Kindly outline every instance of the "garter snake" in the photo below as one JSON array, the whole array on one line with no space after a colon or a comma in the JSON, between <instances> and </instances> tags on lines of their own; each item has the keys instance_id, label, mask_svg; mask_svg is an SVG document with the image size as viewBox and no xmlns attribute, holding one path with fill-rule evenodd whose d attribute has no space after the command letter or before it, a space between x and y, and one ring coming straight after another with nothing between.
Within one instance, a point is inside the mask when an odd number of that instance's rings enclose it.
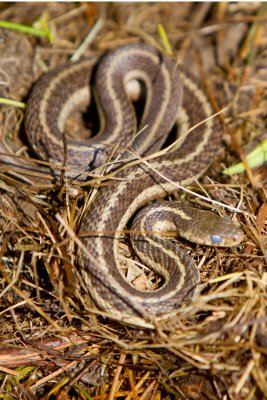
<instances>
[{"instance_id":1,"label":"garter snake","mask_svg":"<svg viewBox=\"0 0 267 400\"><path fill-rule=\"evenodd\" d=\"M99 308L107 312L111 317L130 324L142 325L160 316L164 316L178 307L183 299L192 296L199 279L198 269L188 255L171 241L166 241L160 233L167 231L177 231L187 239L209 245L231 246L239 243L244 235L228 218L221 218L212 213L183 206L176 202L157 200L177 190L177 183L187 185L205 172L220 148L222 132L218 119L212 118L213 110L201 84L182 68L177 68L169 58L149 45L140 43L121 47L110 52L102 58L96 69L97 58L63 66L43 76L36 84L29 99L26 112L26 129L29 141L38 155L49 161L62 162L64 151L61 134L68 116L73 109L89 101L91 96L88 84L94 74L96 83L95 93L99 110L100 130L98 136L82 141L67 140L67 165L78 172L68 172L66 177L80 179L83 172L101 166L105 161L113 145L120 145L123 160L131 157L127 150L127 144L131 144L131 151L141 156L148 156L160 149L177 118L180 125L180 138L170 151L161 153L147 162L141 162L126 168L119 168L115 175L118 179L109 186L100 188L91 204L84 212L80 229L87 252L78 249L78 274L81 284ZM163 277L164 282L160 288L154 291L139 291L120 273L118 240L128 223L136 213L131 236L133 247L142 260ZM126 83L134 79L141 81L146 89L146 100L141 122L137 123L133 106L125 90Z\"/></svg>"}]
</instances>

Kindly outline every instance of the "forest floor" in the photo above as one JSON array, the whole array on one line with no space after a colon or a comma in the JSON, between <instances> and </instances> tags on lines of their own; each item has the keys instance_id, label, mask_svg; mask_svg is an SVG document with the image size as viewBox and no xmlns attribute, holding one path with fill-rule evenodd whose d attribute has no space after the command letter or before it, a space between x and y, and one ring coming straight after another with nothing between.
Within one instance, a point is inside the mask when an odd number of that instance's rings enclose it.
<instances>
[{"instance_id":1,"label":"forest floor","mask_svg":"<svg viewBox=\"0 0 267 400\"><path fill-rule=\"evenodd\" d=\"M44 36L0 27L0 153L0 187L1 322L0 331L0 397L4 399L143 399L190 399L250 400L267 398L267 326L266 263L267 247L266 224L267 211L266 196L266 166L250 169L248 164L244 173L225 175L222 171L244 159L246 154L266 139L267 25L267 5L262 3L52 3L0 3L0 22L7 21L43 29ZM223 127L223 144L216 159L203 177L188 188L226 206L213 208L230 217L244 232L244 241L236 248L216 248L184 243L182 245L194 260L200 271L200 284L193 299L185 302L171 317L150 327L135 328L116 322L88 304L82 289L75 286L76 245L62 224L63 220L73 232L78 233L78 220L85 200L95 187L89 179L86 188L77 185L72 189L66 182L56 187L49 179L40 186L30 172L16 170L16 159L32 166L36 156L28 146L24 133L24 106L34 82L44 73L74 57L100 55L117 46L141 41L149 43L163 51L171 51L174 60L203 82L215 110L227 110L220 114ZM157 278L128 262L138 288L153 287ZM68 123L67 132L87 131L78 112ZM208 205L197 197L182 193L183 200L200 207ZM126 237L121 246L123 263L131 255ZM12 100L9 105L3 99Z\"/></svg>"}]
</instances>

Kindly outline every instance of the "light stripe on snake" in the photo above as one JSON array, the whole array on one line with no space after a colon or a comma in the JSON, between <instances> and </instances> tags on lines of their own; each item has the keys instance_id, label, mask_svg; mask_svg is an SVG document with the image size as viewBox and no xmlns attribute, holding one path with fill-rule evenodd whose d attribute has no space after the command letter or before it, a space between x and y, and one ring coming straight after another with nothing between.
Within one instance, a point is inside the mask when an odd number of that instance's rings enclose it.
<instances>
[{"instance_id":1,"label":"light stripe on snake","mask_svg":"<svg viewBox=\"0 0 267 400\"><path fill-rule=\"evenodd\" d=\"M178 110L182 109L182 116L192 127L206 120L188 133L183 131L180 141L167 153L154 158L145 163L118 170L114 175L118 179L109 186L100 188L90 207L85 210L80 227L82 239L92 257L88 257L78 248L77 272L81 285L99 308L105 311L113 318L126 323L142 326L150 325L155 318L162 318L181 305L182 300L192 296L199 279L198 269L188 255L175 244L152 232L153 227L169 229L173 227L188 239L196 239L203 244L229 246L239 244L244 234L227 218L221 218L213 214L182 206L177 202L157 202L140 211L136 216L131 240L141 259L164 278L164 284L155 291L139 291L121 275L119 264L119 249L118 244L121 234L136 212L145 205L177 190L176 183L186 185L203 174L214 158L220 148L222 133L218 118L211 118L213 111L202 86L183 68L177 68L169 58L149 45L139 43L118 48L104 56L96 70L96 101L100 109L100 135L82 142L69 140L67 144L68 155L67 164L81 173L67 173L67 178L82 178L82 172L102 165L114 144L118 144L123 159L132 157L127 151L127 145L130 141L132 150L143 157L160 149L177 118ZM92 59L59 68L43 77L36 85L30 97L26 113L26 129L29 140L37 154L54 162L61 162L63 158L63 148L61 130L71 110L91 98L88 85L97 59ZM133 78L141 80L146 87L146 101L141 123L137 126L134 110L125 90L126 81ZM155 216L160 217L161 223L154 221ZM144 221L145 216L154 223Z\"/></svg>"}]
</instances>

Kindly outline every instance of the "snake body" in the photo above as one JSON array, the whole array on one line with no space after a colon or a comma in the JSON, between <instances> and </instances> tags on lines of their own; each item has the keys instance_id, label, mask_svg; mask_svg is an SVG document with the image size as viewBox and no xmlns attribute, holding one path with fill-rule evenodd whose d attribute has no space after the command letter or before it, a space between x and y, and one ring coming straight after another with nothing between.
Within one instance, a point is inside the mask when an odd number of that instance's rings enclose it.
<instances>
[{"instance_id":1,"label":"snake body","mask_svg":"<svg viewBox=\"0 0 267 400\"><path fill-rule=\"evenodd\" d=\"M177 70L170 59L149 45L138 44L121 47L107 54L102 60L96 71L96 95L100 118L100 132L98 136L81 142L67 139L67 165L71 168L66 172L68 178L81 178L83 172L102 165L114 144L119 145L120 163L115 175L116 179L111 185L99 189L92 203L84 212L80 228L84 248L78 248L78 274L81 284L99 308L107 312L112 318L135 325L143 325L157 317L164 316L178 307L183 299L192 296L199 279L198 269L188 255L172 242L164 239L160 233L178 231L188 239L195 238L198 242L210 245L234 245L242 241L242 233L228 218L220 218L214 214L182 206L177 202L158 201L148 205L137 213L140 208L177 190L177 184L186 185L203 174L216 155L221 143L221 128L217 119L211 118L213 111L202 87L183 69ZM26 129L29 141L38 155L53 162L63 162L62 129L71 110L90 100L89 82L96 64L96 58L58 68L40 79L34 88L29 100L26 113ZM119 258L119 239L128 222L136 213L131 236L133 247L141 259L165 279L163 285L155 291L139 291L120 273ZM141 80L146 88L146 101L141 121L138 126L134 110L125 89L126 83L133 79ZM182 126L179 141L167 152L162 152L156 157L121 168L125 161L135 155L148 156L160 149L177 118ZM188 132L188 127L196 127ZM130 142L131 153L127 147Z\"/></svg>"}]
</instances>

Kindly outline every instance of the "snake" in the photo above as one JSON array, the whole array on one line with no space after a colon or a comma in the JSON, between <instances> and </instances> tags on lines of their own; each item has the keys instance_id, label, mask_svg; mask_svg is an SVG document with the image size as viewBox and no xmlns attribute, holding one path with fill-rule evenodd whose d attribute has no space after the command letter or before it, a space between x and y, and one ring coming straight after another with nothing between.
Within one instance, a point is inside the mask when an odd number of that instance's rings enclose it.
<instances>
[{"instance_id":1,"label":"snake","mask_svg":"<svg viewBox=\"0 0 267 400\"><path fill-rule=\"evenodd\" d=\"M28 101L25 116L26 133L30 144L38 156L53 163L59 164L64 162L64 155L67 151L65 177L69 182L86 179L83 174L89 171L103 171L102 166L111 175L108 185L100 186L90 204L84 208L79 228L80 245L77 249L76 258L77 262L76 271L81 286L99 312L123 323L143 327L169 315L194 295L199 282L199 271L189 254L172 238L177 235L193 242L210 246L236 246L243 240L243 232L227 217L221 217L213 212L197 209L177 201L166 200L167 196L177 191L177 185L186 186L202 176L218 153L222 140L222 127L219 118L213 115L214 111L202 83L183 66L177 66L173 60L163 52L146 43L136 43L118 47L99 57L86 58L75 63L67 63L43 75L34 86ZM130 230L130 250L136 258L161 277L161 285L155 290L139 290L121 273L119 244L123 231ZM97 135L84 140L65 137L65 144L62 135L67 119L72 112L89 103L94 96L99 122L99 131ZM136 80L145 91L145 99L141 118L137 117L134 106L127 91L127 84ZM172 145L166 146L166 139L175 125L177 138ZM92 90L92 79L95 83Z\"/></svg>"}]
</instances>

